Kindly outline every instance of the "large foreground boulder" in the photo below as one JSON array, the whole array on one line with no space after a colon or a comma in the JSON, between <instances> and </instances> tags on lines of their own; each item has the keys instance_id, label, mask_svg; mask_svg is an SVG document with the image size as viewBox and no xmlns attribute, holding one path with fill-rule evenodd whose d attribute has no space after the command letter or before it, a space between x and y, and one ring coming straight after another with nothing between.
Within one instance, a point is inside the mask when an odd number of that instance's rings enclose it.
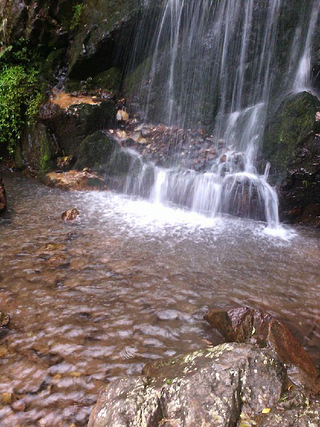
<instances>
[{"instance_id":1,"label":"large foreground boulder","mask_svg":"<svg viewBox=\"0 0 320 427\"><path fill-rule=\"evenodd\" d=\"M89 427L162 426L183 426L187 427L204 426L234 426L243 414L249 418L261 414L264 409L274 406L280 398L287 385L286 372L282 364L270 350L257 348L252 345L233 343L194 352L187 355L160 362L147 366L144 371L144 376L124 378L110 384L101 395L90 417Z\"/></svg>"}]
</instances>

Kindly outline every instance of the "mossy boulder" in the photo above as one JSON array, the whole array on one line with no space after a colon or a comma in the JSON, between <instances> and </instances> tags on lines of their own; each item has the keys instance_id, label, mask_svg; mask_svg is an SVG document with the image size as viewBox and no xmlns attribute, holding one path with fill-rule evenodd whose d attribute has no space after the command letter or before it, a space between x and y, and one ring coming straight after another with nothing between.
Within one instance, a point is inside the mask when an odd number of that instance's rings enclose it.
<instances>
[{"instance_id":1,"label":"mossy boulder","mask_svg":"<svg viewBox=\"0 0 320 427\"><path fill-rule=\"evenodd\" d=\"M316 121L316 114L320 107L320 101L314 96L306 92L302 92L286 99L280 106L267 125L262 147L263 159L271 163L271 181L279 186L280 200L280 213L281 219L293 223L300 222L304 224L320 225L319 217L320 213L320 150L319 121Z\"/></svg>"},{"instance_id":2,"label":"mossy boulder","mask_svg":"<svg viewBox=\"0 0 320 427\"><path fill-rule=\"evenodd\" d=\"M307 92L303 92L286 99L280 106L267 125L263 141L262 151L264 159L271 163L274 173L285 175L289 165L293 162L296 156L296 150L300 143L313 131L315 124L315 117L319 104L319 100L314 96Z\"/></svg>"},{"instance_id":3,"label":"mossy boulder","mask_svg":"<svg viewBox=\"0 0 320 427\"><path fill-rule=\"evenodd\" d=\"M117 92L119 91L121 82L121 72L118 68L114 67L111 68L103 72L96 75L92 80L93 89L100 88Z\"/></svg>"},{"instance_id":4,"label":"mossy boulder","mask_svg":"<svg viewBox=\"0 0 320 427\"><path fill-rule=\"evenodd\" d=\"M28 125L16 150L15 155L15 160L19 168L22 168L27 165L33 170L44 173L50 170L54 167L54 161L58 151L58 146L53 136L48 128L43 123L39 122L29 126Z\"/></svg>"},{"instance_id":5,"label":"mossy boulder","mask_svg":"<svg viewBox=\"0 0 320 427\"><path fill-rule=\"evenodd\" d=\"M79 148L78 155L78 159L74 167L79 170L85 168L83 167L88 167L92 168L97 167L102 164L106 164L109 160L112 154L116 147L116 143L107 137L103 131L98 131L93 134L86 137L82 142Z\"/></svg>"}]
</instances>

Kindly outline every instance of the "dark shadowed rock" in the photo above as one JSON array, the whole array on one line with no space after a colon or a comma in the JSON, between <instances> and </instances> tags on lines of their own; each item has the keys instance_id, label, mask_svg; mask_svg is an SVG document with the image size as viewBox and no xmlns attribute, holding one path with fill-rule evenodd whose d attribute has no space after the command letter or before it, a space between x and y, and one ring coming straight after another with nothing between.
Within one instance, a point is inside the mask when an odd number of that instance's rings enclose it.
<instances>
[{"instance_id":1,"label":"dark shadowed rock","mask_svg":"<svg viewBox=\"0 0 320 427\"><path fill-rule=\"evenodd\" d=\"M78 153L78 158L74 168L81 169L85 167L89 167L91 168L102 164L106 164L110 159L113 152L117 148L117 144L113 140L109 139L103 131L98 131L93 134L88 136L81 142Z\"/></svg>"},{"instance_id":2,"label":"dark shadowed rock","mask_svg":"<svg viewBox=\"0 0 320 427\"><path fill-rule=\"evenodd\" d=\"M5 211L6 210L7 202L6 198L6 194L4 186L2 179L1 177L0 179L0 213Z\"/></svg>"},{"instance_id":3,"label":"dark shadowed rock","mask_svg":"<svg viewBox=\"0 0 320 427\"><path fill-rule=\"evenodd\" d=\"M274 406L279 399L286 385L286 372L283 366L269 349L260 349L251 345L234 343L225 344L209 349L201 350L179 357L149 365L144 369L144 376L136 378L124 378L109 385L101 395L90 417L89 427L129 426L183 426L187 427L204 426L233 426L239 420L241 412L245 412L248 416L260 415L264 408Z\"/></svg>"},{"instance_id":4,"label":"dark shadowed rock","mask_svg":"<svg viewBox=\"0 0 320 427\"><path fill-rule=\"evenodd\" d=\"M87 136L92 134L99 129L107 128L112 125L115 119L115 106L114 102L110 100L106 101L94 101L92 97L73 97L69 94L58 95L44 106L41 113L43 122L50 131L54 135L61 150L67 155L77 156L80 144ZM83 100L83 103L67 104L78 100Z\"/></svg>"},{"instance_id":5,"label":"dark shadowed rock","mask_svg":"<svg viewBox=\"0 0 320 427\"><path fill-rule=\"evenodd\" d=\"M228 342L247 342L254 343L262 347L268 347L274 350L278 356L280 360L287 364L292 365L298 368L300 374L299 379L305 386L316 392L320 392L320 378L319 371L298 340L284 323L274 318L269 314L245 307L233 309L227 311L219 309L210 311L204 317L212 327L220 332Z\"/></svg>"},{"instance_id":6,"label":"dark shadowed rock","mask_svg":"<svg viewBox=\"0 0 320 427\"><path fill-rule=\"evenodd\" d=\"M271 181L279 186L280 212L281 220L297 223L320 226L319 216L320 212L320 129L318 112L320 108L320 102L318 98L306 92L288 96L268 121L262 145L262 153L265 161L271 162Z\"/></svg>"}]
</instances>

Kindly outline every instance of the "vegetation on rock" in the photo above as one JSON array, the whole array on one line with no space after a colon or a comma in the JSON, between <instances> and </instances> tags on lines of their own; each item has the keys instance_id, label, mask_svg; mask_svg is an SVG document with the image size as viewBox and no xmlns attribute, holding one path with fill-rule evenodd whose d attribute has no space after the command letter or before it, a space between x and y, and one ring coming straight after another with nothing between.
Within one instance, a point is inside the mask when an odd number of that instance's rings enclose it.
<instances>
[{"instance_id":1,"label":"vegetation on rock","mask_svg":"<svg viewBox=\"0 0 320 427\"><path fill-rule=\"evenodd\" d=\"M34 123L37 117L40 106L43 100L43 95L38 72L33 66L31 56L28 47L28 41L21 39L15 47L11 46L7 47L1 54L0 73L0 145L4 146L12 156L13 155L17 144L21 137L25 125L30 125Z\"/></svg>"}]
</instances>

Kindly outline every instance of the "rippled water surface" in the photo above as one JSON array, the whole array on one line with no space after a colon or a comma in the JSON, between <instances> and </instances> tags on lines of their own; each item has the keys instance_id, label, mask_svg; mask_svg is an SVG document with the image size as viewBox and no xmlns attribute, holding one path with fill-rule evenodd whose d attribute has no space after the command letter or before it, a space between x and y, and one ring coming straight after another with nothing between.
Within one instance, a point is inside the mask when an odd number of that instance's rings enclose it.
<instances>
[{"instance_id":1,"label":"rippled water surface","mask_svg":"<svg viewBox=\"0 0 320 427\"><path fill-rule=\"evenodd\" d=\"M320 255L319 234L314 230L287 230L268 232L261 223L229 218L222 219L206 218L190 213L132 200L110 193L67 193L45 187L35 182L12 176L5 179L10 210L0 222L0 309L10 314L12 318L8 334L2 332L0 344L0 392L3 402L0 406L0 426L84 426L101 387L122 375L138 375L146 362L207 346L207 340L217 343L219 339L202 320L203 315L210 307L244 305L267 310L285 320L293 327L316 362L320 363ZM80 212L79 218L70 224L61 221L61 212L75 206Z\"/></svg>"}]
</instances>

